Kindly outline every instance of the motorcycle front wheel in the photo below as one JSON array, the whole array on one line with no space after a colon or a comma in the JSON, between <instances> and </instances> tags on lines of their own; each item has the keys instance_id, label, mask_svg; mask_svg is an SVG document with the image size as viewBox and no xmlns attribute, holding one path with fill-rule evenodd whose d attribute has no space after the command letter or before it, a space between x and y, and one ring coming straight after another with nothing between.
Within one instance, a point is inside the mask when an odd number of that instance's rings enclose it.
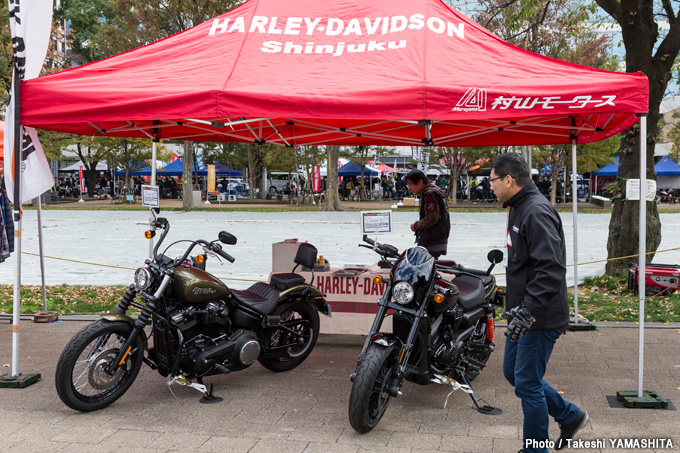
<instances>
[{"instance_id":1,"label":"motorcycle front wheel","mask_svg":"<svg viewBox=\"0 0 680 453\"><path fill-rule=\"evenodd\" d=\"M352 427L359 433L365 433L375 428L387 409L390 397L388 390L391 382L397 361L397 350L395 346L384 347L373 343L369 345L365 355L357 369L351 392L349 404L349 420Z\"/></svg>"},{"instance_id":2,"label":"motorcycle front wheel","mask_svg":"<svg viewBox=\"0 0 680 453\"><path fill-rule=\"evenodd\" d=\"M280 327L270 333L267 343L270 350L270 355L261 356L258 361L266 368L272 371L279 372L291 370L300 365L311 353L317 341L320 327L318 310L306 302L296 302L289 307L280 315L281 321Z\"/></svg>"},{"instance_id":3,"label":"motorcycle front wheel","mask_svg":"<svg viewBox=\"0 0 680 453\"><path fill-rule=\"evenodd\" d=\"M128 322L111 322L104 320L99 320L86 327L73 337L60 356L57 366L55 377L56 390L60 398L65 404L73 409L84 412L98 410L110 405L127 391L139 373L143 361L144 347L144 334L138 336L132 348L125 358L123 363L113 375L106 372L105 368L114 360L134 329Z\"/></svg>"}]
</instances>

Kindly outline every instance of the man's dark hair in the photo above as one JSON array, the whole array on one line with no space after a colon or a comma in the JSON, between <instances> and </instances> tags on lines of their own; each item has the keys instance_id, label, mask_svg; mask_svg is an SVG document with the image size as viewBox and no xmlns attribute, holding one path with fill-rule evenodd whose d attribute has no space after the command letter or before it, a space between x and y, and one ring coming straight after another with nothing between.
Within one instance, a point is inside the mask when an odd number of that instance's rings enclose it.
<instances>
[{"instance_id":1,"label":"man's dark hair","mask_svg":"<svg viewBox=\"0 0 680 453\"><path fill-rule=\"evenodd\" d=\"M420 170L412 170L405 176L405 180L408 185L409 180L412 184L417 184L420 182L418 181L422 181L426 184L430 183L426 175Z\"/></svg>"},{"instance_id":2,"label":"man's dark hair","mask_svg":"<svg viewBox=\"0 0 680 453\"><path fill-rule=\"evenodd\" d=\"M531 174L528 166L526 162L520 154L511 152L502 154L494 160L491 167L495 172L498 177L504 177L509 175L515 179L519 187L525 187L531 180Z\"/></svg>"}]
</instances>

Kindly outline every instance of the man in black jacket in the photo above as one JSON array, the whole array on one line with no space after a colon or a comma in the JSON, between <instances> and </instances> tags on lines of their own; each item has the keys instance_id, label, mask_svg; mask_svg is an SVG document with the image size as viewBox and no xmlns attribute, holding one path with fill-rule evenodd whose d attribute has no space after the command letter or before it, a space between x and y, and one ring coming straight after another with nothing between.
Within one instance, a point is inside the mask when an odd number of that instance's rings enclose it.
<instances>
[{"instance_id":1,"label":"man in black jacket","mask_svg":"<svg viewBox=\"0 0 680 453\"><path fill-rule=\"evenodd\" d=\"M500 155L493 163L490 177L491 189L504 207L510 207L507 225L507 260L506 271L507 289L506 312L503 316L508 319L507 337L503 367L505 377L515 388L515 394L521 399L524 416L524 452L547 452L549 448L562 449L589 420L587 412L566 401L543 378L555 341L565 332L569 317L566 282L566 255L564 234L560 216L531 181L529 168L521 156L514 153ZM548 440L549 415L560 424L560 438L554 443Z\"/></svg>"},{"instance_id":2,"label":"man in black jacket","mask_svg":"<svg viewBox=\"0 0 680 453\"><path fill-rule=\"evenodd\" d=\"M405 178L408 189L416 195L421 195L420 212L420 220L411 225L411 230L415 232L417 245L422 246L436 259L447 253L447 246L450 229L450 222L448 210L442 191L434 183L429 183L425 174L419 170L411 170Z\"/></svg>"}]
</instances>

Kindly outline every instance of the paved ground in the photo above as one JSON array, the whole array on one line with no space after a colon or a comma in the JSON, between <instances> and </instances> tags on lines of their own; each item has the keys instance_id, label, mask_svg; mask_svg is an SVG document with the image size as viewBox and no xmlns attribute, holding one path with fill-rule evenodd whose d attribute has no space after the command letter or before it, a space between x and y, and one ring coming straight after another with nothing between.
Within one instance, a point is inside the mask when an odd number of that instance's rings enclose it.
<instances>
[{"instance_id":1,"label":"paved ground","mask_svg":"<svg viewBox=\"0 0 680 453\"><path fill-rule=\"evenodd\" d=\"M504 410L502 416L486 416L476 413L468 396L457 392L450 400L447 409L441 409L448 391L443 385L422 387L406 383L403 396L393 400L382 422L371 434L357 435L348 424L347 411L351 375L361 346L347 338L324 337L307 361L291 372L275 374L257 365L232 375L210 378L224 402L214 405L199 404L196 390L173 387L174 397L160 376L145 366L129 392L113 405L96 413L83 414L70 410L59 401L53 383L56 361L65 344L85 323L72 321L45 325L23 322L21 333L21 371L42 373L43 380L25 389L0 389L0 451L42 452L163 452L167 451L272 452L425 452L444 451L473 452L515 452L521 448L521 406L501 374L504 338L502 328L497 329L498 347L488 367L473 384L479 396ZM546 379L569 399L590 411L591 421L582 432L583 439L646 438L673 438L676 451L680 442L680 411L610 408L605 396L637 388L637 329L605 328L592 332L569 333L557 342ZM654 389L680 407L680 329L647 329L646 334L645 389ZM12 326L5 321L0 324L0 364L10 363ZM557 433L557 425L550 427L553 438Z\"/></svg>"},{"instance_id":2,"label":"paved ground","mask_svg":"<svg viewBox=\"0 0 680 453\"><path fill-rule=\"evenodd\" d=\"M258 200L240 199L234 202L213 202L209 205L201 204L202 208L218 210L222 208L275 208L280 209L288 207L297 207L298 205L287 200ZM118 208L125 206L129 207L133 206L138 208L142 207L140 202L133 204L125 202L115 203L111 200L101 199L87 199L85 203L78 203L76 199L66 199L57 203L47 205L53 208L97 208L114 206ZM389 200L383 200L367 201L343 201L342 205L349 210L370 210L389 209L394 202ZM488 203L463 201L458 201L455 206L449 203L449 209L476 209L485 210L493 208L501 209L501 204L496 202ZM160 203L161 209L176 208L182 208L182 200L163 199ZM659 210L672 211L680 211L680 203L664 203L658 205ZM578 209L602 209L600 206L590 203L581 202ZM558 203L556 208L570 210L573 204ZM603 209L605 213L611 209Z\"/></svg>"}]
</instances>

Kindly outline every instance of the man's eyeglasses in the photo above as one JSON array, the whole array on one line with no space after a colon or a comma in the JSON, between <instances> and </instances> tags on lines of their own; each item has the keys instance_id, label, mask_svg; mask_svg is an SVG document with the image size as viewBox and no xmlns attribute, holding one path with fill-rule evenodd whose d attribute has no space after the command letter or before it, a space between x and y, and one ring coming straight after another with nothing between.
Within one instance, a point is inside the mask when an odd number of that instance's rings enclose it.
<instances>
[{"instance_id":1,"label":"man's eyeglasses","mask_svg":"<svg viewBox=\"0 0 680 453\"><path fill-rule=\"evenodd\" d=\"M494 183L494 181L505 178L507 175L503 176L499 176L495 178L489 179L489 183L492 184Z\"/></svg>"}]
</instances>

